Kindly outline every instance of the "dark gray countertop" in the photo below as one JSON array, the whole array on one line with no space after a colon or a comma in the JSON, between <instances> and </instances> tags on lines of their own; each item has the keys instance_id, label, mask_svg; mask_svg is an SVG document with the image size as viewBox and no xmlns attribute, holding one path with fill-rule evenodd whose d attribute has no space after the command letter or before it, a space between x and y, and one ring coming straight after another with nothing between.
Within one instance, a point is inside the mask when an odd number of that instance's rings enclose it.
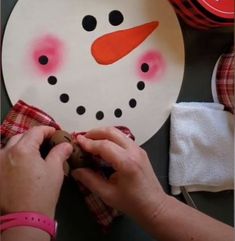
<instances>
[{"instance_id":1,"label":"dark gray countertop","mask_svg":"<svg viewBox=\"0 0 235 241\"><path fill-rule=\"evenodd\" d=\"M231 46L233 42L233 33L231 29L223 30L200 31L192 29L181 22L185 42L186 56L186 65L183 83L178 101L212 102L211 83L211 77L214 66L219 56ZM59 222L59 228L58 241L68 241L107 240L112 241L116 240L121 241L131 240L142 241L152 240L152 238L147 234L131 220L125 216L115 221L109 233L105 235L101 232L86 206L81 195L78 191L77 187L72 180L68 179L64 182L60 199L58 204L56 217ZM169 118L164 125L155 136L142 146L147 152L157 175L166 192L169 192L168 178L169 146L169 132L170 122ZM228 224L233 225L233 191L226 191L224 192L216 193L198 192L191 195L200 210L215 218L220 220ZM4 29L8 18L17 0L2 0L2 20L1 24L2 28L1 34L3 35ZM7 96L1 74L1 123L10 108L10 102Z\"/></svg>"}]
</instances>

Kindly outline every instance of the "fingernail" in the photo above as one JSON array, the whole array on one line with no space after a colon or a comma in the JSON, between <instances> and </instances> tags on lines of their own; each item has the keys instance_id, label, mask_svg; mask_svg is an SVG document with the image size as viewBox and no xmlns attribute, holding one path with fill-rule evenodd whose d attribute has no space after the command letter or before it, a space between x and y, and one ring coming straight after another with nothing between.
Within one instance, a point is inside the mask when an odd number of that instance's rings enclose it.
<instances>
[{"instance_id":1,"label":"fingernail","mask_svg":"<svg viewBox=\"0 0 235 241\"><path fill-rule=\"evenodd\" d=\"M68 149L72 147L72 145L70 143L66 142L64 142L63 145L65 149Z\"/></svg>"},{"instance_id":2,"label":"fingernail","mask_svg":"<svg viewBox=\"0 0 235 241\"><path fill-rule=\"evenodd\" d=\"M68 153L72 152L73 148L71 144L66 142L64 143L63 144L63 148L66 153Z\"/></svg>"}]
</instances>

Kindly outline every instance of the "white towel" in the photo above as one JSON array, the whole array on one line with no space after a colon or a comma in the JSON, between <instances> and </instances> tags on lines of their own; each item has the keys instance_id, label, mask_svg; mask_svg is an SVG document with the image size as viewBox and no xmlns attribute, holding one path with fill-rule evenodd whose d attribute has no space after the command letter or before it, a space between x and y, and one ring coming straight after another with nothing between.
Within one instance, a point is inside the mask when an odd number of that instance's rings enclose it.
<instances>
[{"instance_id":1,"label":"white towel","mask_svg":"<svg viewBox=\"0 0 235 241\"><path fill-rule=\"evenodd\" d=\"M234 131L233 116L230 112L223 111L223 105L215 103L192 103L181 103L173 105L171 116L170 150L169 178L172 194L176 195L180 193L180 187L184 186L188 192L199 191L209 191L214 192L234 189Z\"/></svg>"}]
</instances>

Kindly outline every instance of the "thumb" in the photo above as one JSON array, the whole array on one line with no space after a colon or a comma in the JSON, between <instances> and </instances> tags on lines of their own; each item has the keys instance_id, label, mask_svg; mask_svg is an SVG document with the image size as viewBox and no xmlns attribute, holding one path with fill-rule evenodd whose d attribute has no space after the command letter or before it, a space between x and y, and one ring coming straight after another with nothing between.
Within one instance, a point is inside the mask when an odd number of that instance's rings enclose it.
<instances>
[{"instance_id":1,"label":"thumb","mask_svg":"<svg viewBox=\"0 0 235 241\"><path fill-rule=\"evenodd\" d=\"M66 142L65 142L58 145L57 145L50 151L45 160L46 160L46 162L54 167L60 165L62 167L64 162L69 158L72 153L73 149L72 145Z\"/></svg>"},{"instance_id":2,"label":"thumb","mask_svg":"<svg viewBox=\"0 0 235 241\"><path fill-rule=\"evenodd\" d=\"M104 201L111 198L109 197L112 197L111 191L112 193L112 188L111 184L109 184L107 180L105 180L102 176L90 169L86 168L80 168L73 171L71 172L72 176L75 180L80 182L92 192L95 193Z\"/></svg>"}]
</instances>

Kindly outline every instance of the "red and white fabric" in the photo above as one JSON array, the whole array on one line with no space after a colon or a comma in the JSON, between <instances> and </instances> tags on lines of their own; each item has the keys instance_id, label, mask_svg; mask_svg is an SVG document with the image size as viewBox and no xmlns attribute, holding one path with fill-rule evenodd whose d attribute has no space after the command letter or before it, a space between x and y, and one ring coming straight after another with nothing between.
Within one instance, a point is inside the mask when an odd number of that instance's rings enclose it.
<instances>
[{"instance_id":1,"label":"red and white fabric","mask_svg":"<svg viewBox=\"0 0 235 241\"><path fill-rule=\"evenodd\" d=\"M215 66L214 71L212 78L212 92L214 101L222 104L225 106L225 110L229 111L234 114L234 100L235 102L234 93L234 74L235 56L234 47L232 47L232 50L228 53L223 54L218 60Z\"/></svg>"},{"instance_id":2,"label":"red and white fabric","mask_svg":"<svg viewBox=\"0 0 235 241\"><path fill-rule=\"evenodd\" d=\"M44 125L51 126L57 129L60 129L60 126L47 114L41 110L32 106L31 106L20 100L13 106L13 107L8 114L0 127L1 144L1 148L3 148L11 137L17 134L23 133L29 129L35 126ZM81 191L84 195L85 201L89 208L93 214L96 220L101 226L104 231L107 231L115 217L120 216L120 212L106 205L101 199L91 192L86 188L80 184L79 186ZM125 127L120 127L121 130L128 135L130 134L129 138L134 138L131 133L127 133ZM102 172L102 170L99 171Z\"/></svg>"}]
</instances>

